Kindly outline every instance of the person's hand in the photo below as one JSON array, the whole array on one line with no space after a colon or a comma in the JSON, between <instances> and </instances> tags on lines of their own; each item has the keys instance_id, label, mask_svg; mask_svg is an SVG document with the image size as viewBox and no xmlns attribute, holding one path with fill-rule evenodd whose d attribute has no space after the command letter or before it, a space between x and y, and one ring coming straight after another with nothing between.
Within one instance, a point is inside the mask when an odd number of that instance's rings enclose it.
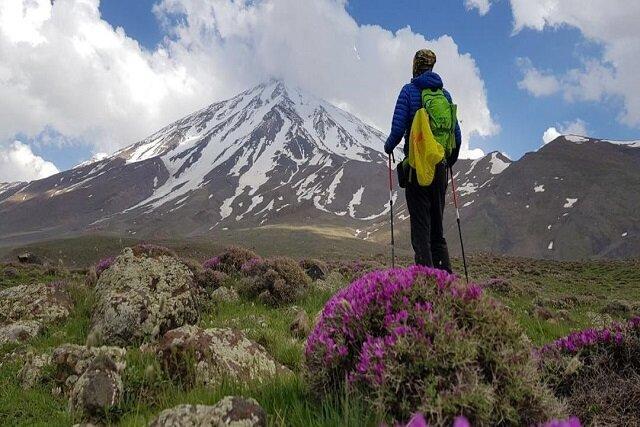
<instances>
[{"instance_id":1,"label":"person's hand","mask_svg":"<svg viewBox=\"0 0 640 427\"><path fill-rule=\"evenodd\" d=\"M392 154L395 148L396 147L390 146L392 145L387 142L386 141L384 148L385 153L390 155L391 154Z\"/></svg>"}]
</instances>

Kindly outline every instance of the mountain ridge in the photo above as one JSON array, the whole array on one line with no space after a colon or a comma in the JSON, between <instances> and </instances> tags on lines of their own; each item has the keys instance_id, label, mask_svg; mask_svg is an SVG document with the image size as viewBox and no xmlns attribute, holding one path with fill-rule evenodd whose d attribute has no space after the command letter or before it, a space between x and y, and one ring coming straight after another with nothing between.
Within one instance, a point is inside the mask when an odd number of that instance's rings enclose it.
<instances>
[{"instance_id":1,"label":"mountain ridge","mask_svg":"<svg viewBox=\"0 0 640 427\"><path fill-rule=\"evenodd\" d=\"M108 233L147 238L215 236L216 230L257 227L280 224L342 227L358 238L383 242L388 240L389 195L387 157L383 150L384 135L347 112L276 79L247 90L227 100L211 104L110 155L41 180L24 183L0 184L0 243L28 241L90 232ZM636 229L628 220L639 208L636 199L599 186L596 177L605 177L610 187L618 179L636 183L638 172L632 168L640 143L635 140L626 145L567 134L514 162L501 152L492 152L476 160L460 159L453 170L459 191L461 213L469 249L546 258L629 256L640 252ZM393 193L400 245L408 246L408 215L402 192L397 188ZM588 225L585 220L558 222L556 229L550 216L563 218L564 209L571 209L574 217L601 221L606 234ZM579 234L575 227L585 227L590 236L576 238L578 245L567 245L570 236L548 234L548 230L570 229ZM584 187L596 189L601 200L615 206L616 218L607 218L597 212L606 209L593 201L598 198L585 193ZM458 251L453 215L447 213L445 226L453 252ZM615 242L611 234L624 225L627 242ZM568 208L563 208L562 199L578 199ZM582 177L580 171L587 167L592 173ZM537 224L529 228L518 225L523 222ZM553 227L545 231L540 222Z\"/></svg>"}]
</instances>

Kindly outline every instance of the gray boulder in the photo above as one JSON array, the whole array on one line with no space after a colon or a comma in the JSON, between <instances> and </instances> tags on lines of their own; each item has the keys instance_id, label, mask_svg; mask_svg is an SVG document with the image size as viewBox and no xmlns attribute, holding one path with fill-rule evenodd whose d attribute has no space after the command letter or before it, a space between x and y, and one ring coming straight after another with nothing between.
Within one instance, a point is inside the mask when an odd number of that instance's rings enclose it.
<instances>
[{"instance_id":1,"label":"gray boulder","mask_svg":"<svg viewBox=\"0 0 640 427\"><path fill-rule=\"evenodd\" d=\"M97 297L96 307L92 317L92 328L90 334L95 342L110 345L128 346L155 339L166 331L183 325L196 323L198 319L197 300L198 293L192 272L180 261L170 256L149 257L142 255L136 257L128 247L116 259L112 266L101 274L95 288Z\"/></svg>"},{"instance_id":2,"label":"gray boulder","mask_svg":"<svg viewBox=\"0 0 640 427\"><path fill-rule=\"evenodd\" d=\"M225 328L204 329L193 326L185 326L180 328L167 332L157 345L157 353L164 367L172 377L177 378L188 383L214 386L218 384L224 379L231 379L242 383L261 382L279 375L287 375L291 373L289 369L279 363L260 345L248 339L241 331Z\"/></svg>"},{"instance_id":3,"label":"gray boulder","mask_svg":"<svg viewBox=\"0 0 640 427\"><path fill-rule=\"evenodd\" d=\"M88 367L75 383L71 392L69 402L69 411L79 414L83 420L98 420L119 404L123 395L123 383L116 364L106 354L101 354L93 359Z\"/></svg>"},{"instance_id":4,"label":"gray boulder","mask_svg":"<svg viewBox=\"0 0 640 427\"><path fill-rule=\"evenodd\" d=\"M267 415L263 408L254 399L228 396L220 400L215 406L195 405L179 405L173 408L161 412L158 417L149 424L150 427L202 427L206 426L219 427L229 426L242 427L263 427L267 425Z\"/></svg>"}]
</instances>

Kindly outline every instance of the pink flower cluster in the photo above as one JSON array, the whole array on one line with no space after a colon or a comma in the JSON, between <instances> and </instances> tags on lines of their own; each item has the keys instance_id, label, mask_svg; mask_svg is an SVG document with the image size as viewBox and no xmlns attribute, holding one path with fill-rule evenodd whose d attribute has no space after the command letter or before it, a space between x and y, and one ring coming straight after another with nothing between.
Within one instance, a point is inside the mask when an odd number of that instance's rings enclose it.
<instances>
[{"instance_id":1,"label":"pink flower cluster","mask_svg":"<svg viewBox=\"0 0 640 427\"><path fill-rule=\"evenodd\" d=\"M115 262L115 257L111 256L100 260L96 266L96 273L98 277Z\"/></svg>"},{"instance_id":2,"label":"pink flower cluster","mask_svg":"<svg viewBox=\"0 0 640 427\"><path fill-rule=\"evenodd\" d=\"M562 420L554 419L543 424L539 427L581 427L581 421L576 417L572 417L566 420ZM405 427L429 427L428 423L422 414L419 413L414 415ZM452 427L471 427L469 420L463 416L457 416L454 421Z\"/></svg>"},{"instance_id":3,"label":"pink flower cluster","mask_svg":"<svg viewBox=\"0 0 640 427\"><path fill-rule=\"evenodd\" d=\"M369 273L336 294L326 304L316 327L308 338L305 353L306 358L321 356L324 365L343 366L347 373L346 378L349 383L360 381L382 383L385 370L385 359L399 340L408 341L417 344L431 345L431 339L425 332L424 326L433 315L433 302L424 300L420 291L420 286L435 286L436 292L447 293L453 297L467 300L480 298L482 290L476 286L461 288L450 286L455 279L453 275L441 270L418 266L413 266L405 269L394 269ZM421 276L428 278L433 284L415 280Z\"/></svg>"},{"instance_id":4,"label":"pink flower cluster","mask_svg":"<svg viewBox=\"0 0 640 427\"><path fill-rule=\"evenodd\" d=\"M640 329L640 316L630 320L625 324L615 323L606 328L600 329L589 328L581 331L574 332L565 337L559 339L550 344L544 346L538 351L542 354L556 352L573 354L577 353L583 349L596 346L600 344L613 344L618 345L622 344L625 338L625 334L635 329Z\"/></svg>"},{"instance_id":5,"label":"pink flower cluster","mask_svg":"<svg viewBox=\"0 0 640 427\"><path fill-rule=\"evenodd\" d=\"M263 263L263 259L259 257L256 257L251 259L243 264L240 271L245 275L249 275L253 273L257 267L258 267Z\"/></svg>"},{"instance_id":6,"label":"pink flower cluster","mask_svg":"<svg viewBox=\"0 0 640 427\"><path fill-rule=\"evenodd\" d=\"M559 420L555 419L547 422L541 427L581 427L581 423L579 419L576 417L572 417L566 420Z\"/></svg>"},{"instance_id":7,"label":"pink flower cluster","mask_svg":"<svg viewBox=\"0 0 640 427\"><path fill-rule=\"evenodd\" d=\"M206 269L215 269L220 265L221 261L219 256L214 257L207 260L203 263L203 267Z\"/></svg>"}]
</instances>

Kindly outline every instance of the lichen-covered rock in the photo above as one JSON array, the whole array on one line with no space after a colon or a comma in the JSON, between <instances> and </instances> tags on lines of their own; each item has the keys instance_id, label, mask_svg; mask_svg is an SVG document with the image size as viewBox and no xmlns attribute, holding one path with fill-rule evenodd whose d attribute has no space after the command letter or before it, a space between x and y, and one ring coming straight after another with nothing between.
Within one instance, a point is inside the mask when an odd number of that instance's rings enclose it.
<instances>
[{"instance_id":1,"label":"lichen-covered rock","mask_svg":"<svg viewBox=\"0 0 640 427\"><path fill-rule=\"evenodd\" d=\"M38 321L45 324L64 319L68 316L73 306L72 301L67 291L65 282L54 282L47 284L41 284L21 285L5 289L0 292L0 324L9 324L17 321L32 320Z\"/></svg>"},{"instance_id":2,"label":"lichen-covered rock","mask_svg":"<svg viewBox=\"0 0 640 427\"><path fill-rule=\"evenodd\" d=\"M293 335L298 338L306 338L310 332L311 327L307 313L303 310L297 311L291 324L290 325L290 330Z\"/></svg>"},{"instance_id":3,"label":"lichen-covered rock","mask_svg":"<svg viewBox=\"0 0 640 427\"><path fill-rule=\"evenodd\" d=\"M161 412L158 417L149 424L150 427L202 427L206 426L217 427L229 426L244 427L263 427L267 425L267 414L255 399L231 396L227 396L221 400L214 406L196 405L179 405L173 408Z\"/></svg>"},{"instance_id":4,"label":"lichen-covered rock","mask_svg":"<svg viewBox=\"0 0 640 427\"><path fill-rule=\"evenodd\" d=\"M234 302L239 301L239 296L236 290L232 288L229 288L222 286L211 293L211 300L215 302Z\"/></svg>"},{"instance_id":5,"label":"lichen-covered rock","mask_svg":"<svg viewBox=\"0 0 640 427\"><path fill-rule=\"evenodd\" d=\"M122 373L126 366L126 349L117 347L89 347L72 344L65 344L56 348L49 354L33 355L29 356L19 375L24 388L30 388L42 380L45 371L50 375L56 387L66 394L72 389L76 382L85 372L97 357L108 357L113 363L118 374Z\"/></svg>"},{"instance_id":6,"label":"lichen-covered rock","mask_svg":"<svg viewBox=\"0 0 640 427\"><path fill-rule=\"evenodd\" d=\"M6 325L0 326L0 344L13 343L17 343L25 341L39 334L42 329L42 325L40 322L32 320L26 320L24 321L19 321Z\"/></svg>"},{"instance_id":7,"label":"lichen-covered rock","mask_svg":"<svg viewBox=\"0 0 640 427\"><path fill-rule=\"evenodd\" d=\"M335 292L340 289L346 286L348 283L347 281L341 273L337 271L332 271L323 279L317 280L314 285L318 289L322 291L331 292Z\"/></svg>"},{"instance_id":8,"label":"lichen-covered rock","mask_svg":"<svg viewBox=\"0 0 640 427\"><path fill-rule=\"evenodd\" d=\"M187 324L196 323L198 319L197 300L197 291L192 272L176 258L163 255L154 258L145 256L135 257L131 249L125 249L109 269L103 272L96 285L97 304L93 314L91 334L97 342L104 344L127 346L154 339L166 331Z\"/></svg>"},{"instance_id":9,"label":"lichen-covered rock","mask_svg":"<svg viewBox=\"0 0 640 427\"><path fill-rule=\"evenodd\" d=\"M75 383L71 392L69 402L69 408L71 412L77 413L85 420L91 420L100 419L112 409L117 406L122 398L123 392L123 383L116 364L105 354L101 354L94 358L88 367Z\"/></svg>"},{"instance_id":10,"label":"lichen-covered rock","mask_svg":"<svg viewBox=\"0 0 640 427\"><path fill-rule=\"evenodd\" d=\"M247 383L255 381L260 382L278 375L287 374L291 371L280 364L268 354L263 347L247 338L241 331L225 328L204 329L194 326L185 326L166 333L157 346L157 351L164 367L172 377L190 384L215 385L225 378Z\"/></svg>"}]
</instances>

